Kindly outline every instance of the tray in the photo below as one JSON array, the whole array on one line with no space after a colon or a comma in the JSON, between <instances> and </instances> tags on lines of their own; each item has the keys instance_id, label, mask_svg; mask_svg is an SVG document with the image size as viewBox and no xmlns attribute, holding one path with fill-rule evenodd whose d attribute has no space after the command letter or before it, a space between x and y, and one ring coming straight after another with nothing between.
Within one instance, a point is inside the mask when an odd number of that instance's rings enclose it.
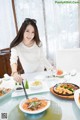
<instances>
[{"instance_id":1,"label":"tray","mask_svg":"<svg viewBox=\"0 0 80 120\"><path fill-rule=\"evenodd\" d=\"M51 104L49 108L44 112L37 114L33 115L29 114L24 114L21 110L20 112L19 105L16 106L10 113L8 117L8 120L61 120L62 116L62 111L60 107L59 108L58 104L52 101L51 100Z\"/></svg>"},{"instance_id":2,"label":"tray","mask_svg":"<svg viewBox=\"0 0 80 120\"><path fill-rule=\"evenodd\" d=\"M28 95L40 93L49 92L50 91L48 86L46 82L42 82L43 86L42 88L38 89L30 89L32 88L26 89L26 91ZM12 93L12 97L16 97L23 96L25 95L23 89L22 91L18 92L20 91L15 91ZM45 88L44 86L45 84Z\"/></svg>"},{"instance_id":3,"label":"tray","mask_svg":"<svg viewBox=\"0 0 80 120\"><path fill-rule=\"evenodd\" d=\"M50 92L56 96L64 99L71 99L71 100L74 100L74 94L71 95L62 95L62 94L60 94L54 91L54 89L58 84L55 85L56 85L50 88ZM75 85L77 89L79 89L79 86L76 85L75 84L69 83L68 84L72 84L72 85ZM60 83L59 83L60 84Z\"/></svg>"}]
</instances>

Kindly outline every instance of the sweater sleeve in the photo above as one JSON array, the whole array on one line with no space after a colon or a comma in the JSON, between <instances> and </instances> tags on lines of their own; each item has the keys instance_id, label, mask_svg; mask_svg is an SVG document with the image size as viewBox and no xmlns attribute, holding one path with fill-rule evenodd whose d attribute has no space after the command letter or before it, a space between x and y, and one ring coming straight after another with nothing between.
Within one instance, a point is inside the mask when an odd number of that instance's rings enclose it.
<instances>
[{"instance_id":1,"label":"sweater sleeve","mask_svg":"<svg viewBox=\"0 0 80 120\"><path fill-rule=\"evenodd\" d=\"M14 64L15 62L17 64L18 57L17 52L15 48L12 48L11 51L10 61L10 65Z\"/></svg>"},{"instance_id":2,"label":"sweater sleeve","mask_svg":"<svg viewBox=\"0 0 80 120\"><path fill-rule=\"evenodd\" d=\"M41 63L43 64L44 68L47 68L45 69L50 70L54 68L52 66L44 54L43 49L43 47L40 47L41 51Z\"/></svg>"}]
</instances>

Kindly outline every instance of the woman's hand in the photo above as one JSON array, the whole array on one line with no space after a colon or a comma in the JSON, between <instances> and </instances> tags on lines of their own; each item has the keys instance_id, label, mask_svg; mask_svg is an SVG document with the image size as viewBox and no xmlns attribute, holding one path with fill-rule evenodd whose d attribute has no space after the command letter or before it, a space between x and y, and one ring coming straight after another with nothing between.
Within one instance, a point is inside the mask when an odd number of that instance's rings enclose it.
<instances>
[{"instance_id":1,"label":"woman's hand","mask_svg":"<svg viewBox=\"0 0 80 120\"><path fill-rule=\"evenodd\" d=\"M16 72L17 73L14 73L13 77L16 82L22 83L23 77L22 79L21 75Z\"/></svg>"}]
</instances>

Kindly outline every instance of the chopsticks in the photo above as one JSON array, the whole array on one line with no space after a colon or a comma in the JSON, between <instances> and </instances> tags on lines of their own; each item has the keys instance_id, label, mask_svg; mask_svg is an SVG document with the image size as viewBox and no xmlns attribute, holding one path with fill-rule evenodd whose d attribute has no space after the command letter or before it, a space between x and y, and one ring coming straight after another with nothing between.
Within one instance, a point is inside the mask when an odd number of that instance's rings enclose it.
<instances>
[{"instance_id":1,"label":"chopsticks","mask_svg":"<svg viewBox=\"0 0 80 120\"><path fill-rule=\"evenodd\" d=\"M24 84L22 80L22 84L25 95L26 99L28 99L28 95L24 86Z\"/></svg>"}]
</instances>

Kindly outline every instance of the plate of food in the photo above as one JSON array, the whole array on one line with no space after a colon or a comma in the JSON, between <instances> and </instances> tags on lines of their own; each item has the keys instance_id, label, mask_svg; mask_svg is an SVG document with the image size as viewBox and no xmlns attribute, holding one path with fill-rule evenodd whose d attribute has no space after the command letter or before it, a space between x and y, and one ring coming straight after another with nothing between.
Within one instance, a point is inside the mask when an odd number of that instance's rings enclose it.
<instances>
[{"instance_id":1,"label":"plate of food","mask_svg":"<svg viewBox=\"0 0 80 120\"><path fill-rule=\"evenodd\" d=\"M12 93L12 92L14 89L15 85L14 80L10 80L6 81L7 80L2 80L2 83L0 85L0 99L1 99Z\"/></svg>"},{"instance_id":2,"label":"plate of food","mask_svg":"<svg viewBox=\"0 0 80 120\"><path fill-rule=\"evenodd\" d=\"M79 109L80 109L80 89L79 89L75 91L74 94L74 99Z\"/></svg>"},{"instance_id":3,"label":"plate of food","mask_svg":"<svg viewBox=\"0 0 80 120\"><path fill-rule=\"evenodd\" d=\"M12 89L10 88L0 88L0 99L3 98L8 95L12 92Z\"/></svg>"},{"instance_id":4,"label":"plate of food","mask_svg":"<svg viewBox=\"0 0 80 120\"><path fill-rule=\"evenodd\" d=\"M32 114L33 113L29 114L27 112L23 112L21 107L21 110L19 106L21 105L20 104L14 107L10 112L8 116L8 120L17 120L15 119L20 120L61 120L62 118L62 110L60 106L55 102L51 100L50 101L50 107L49 105L48 107L49 103L47 104L48 108L44 109L44 111L39 112L41 113L34 114L36 113ZM41 101L43 98L44 97L40 95L40 96L37 97L40 98ZM26 100L27 99L23 100L25 103ZM21 106L23 104L22 102ZM46 99L45 97L44 99ZM48 103L48 100L47 101Z\"/></svg>"},{"instance_id":5,"label":"plate of food","mask_svg":"<svg viewBox=\"0 0 80 120\"><path fill-rule=\"evenodd\" d=\"M63 70L58 69L56 72L56 77L64 77L65 73L64 74Z\"/></svg>"},{"instance_id":6,"label":"plate of food","mask_svg":"<svg viewBox=\"0 0 80 120\"><path fill-rule=\"evenodd\" d=\"M79 86L75 85L77 84L69 83L59 83L54 86L50 88L51 93L52 93L57 96L63 98L70 99L74 99L74 94L75 90L79 89Z\"/></svg>"},{"instance_id":7,"label":"plate of food","mask_svg":"<svg viewBox=\"0 0 80 120\"><path fill-rule=\"evenodd\" d=\"M50 104L50 101L45 99L35 98L28 98L30 99L25 100L27 99L24 99L20 102L19 107L22 112L29 114L37 114L42 112L49 108Z\"/></svg>"},{"instance_id":8,"label":"plate of food","mask_svg":"<svg viewBox=\"0 0 80 120\"><path fill-rule=\"evenodd\" d=\"M36 80L30 83L30 88L34 90L39 89L41 89L43 85L41 81L40 80Z\"/></svg>"}]
</instances>

